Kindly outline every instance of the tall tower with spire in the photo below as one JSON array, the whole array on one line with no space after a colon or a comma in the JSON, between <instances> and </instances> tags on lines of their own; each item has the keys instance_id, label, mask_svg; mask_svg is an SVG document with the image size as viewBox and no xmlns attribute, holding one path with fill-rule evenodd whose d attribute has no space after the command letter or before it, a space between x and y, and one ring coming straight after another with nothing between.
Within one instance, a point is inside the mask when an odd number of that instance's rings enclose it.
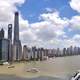
<instances>
[{"instance_id":1,"label":"tall tower with spire","mask_svg":"<svg viewBox=\"0 0 80 80\"><path fill-rule=\"evenodd\" d=\"M17 43L19 40L19 13L17 12L15 12L14 21L14 44L18 44Z\"/></svg>"},{"instance_id":2,"label":"tall tower with spire","mask_svg":"<svg viewBox=\"0 0 80 80\"><path fill-rule=\"evenodd\" d=\"M16 60L20 60L22 52L21 40L20 42L19 37L19 13L17 12L15 12L14 21L14 36L13 45L17 46L16 47Z\"/></svg>"}]
</instances>

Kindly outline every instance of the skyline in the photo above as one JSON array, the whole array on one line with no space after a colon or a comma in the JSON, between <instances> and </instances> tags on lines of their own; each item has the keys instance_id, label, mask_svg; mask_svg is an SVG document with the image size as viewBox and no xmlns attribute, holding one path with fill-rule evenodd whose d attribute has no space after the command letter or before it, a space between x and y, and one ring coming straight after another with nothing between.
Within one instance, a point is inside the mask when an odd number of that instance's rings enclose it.
<instances>
[{"instance_id":1,"label":"skyline","mask_svg":"<svg viewBox=\"0 0 80 80\"><path fill-rule=\"evenodd\" d=\"M13 25L13 21L14 13L15 11L19 11L20 15L19 19L20 27L20 37L22 44L25 44L29 46L37 46L42 47L53 48L60 47L58 48L68 47L72 45L73 46L79 46L80 40L80 1L78 0L60 0L62 1L54 0L42 0L39 2L36 0L13 0L15 1L7 0L3 0L1 1L0 1L2 4L0 6L1 13L0 14L0 24L1 28L3 27L6 31L7 33L7 27L8 23L12 23ZM5 12L6 11L8 12Z\"/></svg>"}]
</instances>

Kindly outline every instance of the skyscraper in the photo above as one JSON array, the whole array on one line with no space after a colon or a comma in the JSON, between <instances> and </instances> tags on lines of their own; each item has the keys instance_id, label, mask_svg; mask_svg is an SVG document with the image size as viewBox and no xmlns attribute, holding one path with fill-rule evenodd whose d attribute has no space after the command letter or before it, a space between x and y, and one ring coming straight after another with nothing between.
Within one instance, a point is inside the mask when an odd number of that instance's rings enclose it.
<instances>
[{"instance_id":1,"label":"skyscraper","mask_svg":"<svg viewBox=\"0 0 80 80\"><path fill-rule=\"evenodd\" d=\"M14 38L13 45L16 46L16 60L20 60L22 55L22 50L21 41L19 39L19 13L17 12L15 12L14 21Z\"/></svg>"},{"instance_id":2,"label":"skyscraper","mask_svg":"<svg viewBox=\"0 0 80 80\"><path fill-rule=\"evenodd\" d=\"M66 56L66 48L63 48L63 56Z\"/></svg>"},{"instance_id":3,"label":"skyscraper","mask_svg":"<svg viewBox=\"0 0 80 80\"><path fill-rule=\"evenodd\" d=\"M12 24L9 24L8 27L8 38L12 43Z\"/></svg>"},{"instance_id":4,"label":"skyscraper","mask_svg":"<svg viewBox=\"0 0 80 80\"><path fill-rule=\"evenodd\" d=\"M13 58L12 53L12 24L9 24L8 27L8 40L10 41L8 51L8 60L11 61L12 61L12 56Z\"/></svg>"},{"instance_id":5,"label":"skyscraper","mask_svg":"<svg viewBox=\"0 0 80 80\"><path fill-rule=\"evenodd\" d=\"M4 29L2 28L0 32L0 39L4 38Z\"/></svg>"},{"instance_id":6,"label":"skyscraper","mask_svg":"<svg viewBox=\"0 0 80 80\"><path fill-rule=\"evenodd\" d=\"M10 42L8 39L3 38L1 39L0 40L0 60L7 61L8 61L8 59L9 49L8 51Z\"/></svg>"},{"instance_id":7,"label":"skyscraper","mask_svg":"<svg viewBox=\"0 0 80 80\"><path fill-rule=\"evenodd\" d=\"M14 21L14 44L16 45L19 41L19 13L17 12L15 12Z\"/></svg>"},{"instance_id":8,"label":"skyscraper","mask_svg":"<svg viewBox=\"0 0 80 80\"><path fill-rule=\"evenodd\" d=\"M29 52L29 48L25 45L23 47L23 53L22 57L23 55L23 60L29 60L29 54L30 56Z\"/></svg>"}]
</instances>

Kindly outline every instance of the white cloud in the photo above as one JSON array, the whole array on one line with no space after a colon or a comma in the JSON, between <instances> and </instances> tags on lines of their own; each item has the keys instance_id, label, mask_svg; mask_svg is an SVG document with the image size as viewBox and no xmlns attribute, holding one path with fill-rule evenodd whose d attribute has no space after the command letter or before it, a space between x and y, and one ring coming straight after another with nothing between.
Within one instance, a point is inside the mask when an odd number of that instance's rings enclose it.
<instances>
[{"instance_id":1,"label":"white cloud","mask_svg":"<svg viewBox=\"0 0 80 80\"><path fill-rule=\"evenodd\" d=\"M60 46L58 45L59 41L58 37L62 36L66 36L64 30L64 29L68 24L68 20L66 19L62 19L59 17L59 13L58 12L54 12L52 13L47 13L49 14L45 13L40 15L40 16L43 21L30 24L31 28L30 26L31 31L36 37L36 42L37 44L35 45L40 46L38 45L42 46L41 45L45 47L49 47L50 48L55 46L53 45L55 44L56 47L57 45ZM55 41L54 44L52 44L53 41ZM33 42L34 42L33 38L32 41ZM56 45L55 43L56 41Z\"/></svg>"},{"instance_id":2,"label":"white cloud","mask_svg":"<svg viewBox=\"0 0 80 80\"><path fill-rule=\"evenodd\" d=\"M73 16L71 20L70 21L70 26L74 28L75 29L79 29L80 31L80 16L76 15L78 16Z\"/></svg>"},{"instance_id":3,"label":"white cloud","mask_svg":"<svg viewBox=\"0 0 80 80\"><path fill-rule=\"evenodd\" d=\"M16 5L20 5L24 3L25 0L0 0L0 22L5 21L12 21L10 20L14 17L13 16L14 11L18 10L16 6Z\"/></svg>"},{"instance_id":4,"label":"white cloud","mask_svg":"<svg viewBox=\"0 0 80 80\"><path fill-rule=\"evenodd\" d=\"M52 13L48 12L50 13L45 13L40 15L40 18L43 20L40 22L38 22L30 24L30 25L29 29L31 30L31 34L29 36L27 34L26 32L25 35L23 31L24 36L25 36L27 35L28 37L25 38L29 38L31 35L32 34L33 34L34 38L32 36L31 39L32 37L30 45L35 44L33 45L47 47L49 48L54 47L58 48L56 47L62 47L60 48L67 47L68 47L72 45L74 46L76 46L74 45L79 46L78 42L79 44L79 39L77 39L77 42L74 38L70 39L72 38L68 38L70 37L66 35L67 33L63 30L67 27L70 31L68 32L74 31L72 30L76 30L78 29L79 31L78 27L75 27L80 24L79 16L75 16L71 18L73 19L68 20L70 19L63 18L63 19L59 16L59 12L52 12L54 13L50 12ZM24 42L28 43L27 40ZM63 39L59 38L62 37L63 37Z\"/></svg>"},{"instance_id":5,"label":"white cloud","mask_svg":"<svg viewBox=\"0 0 80 80\"><path fill-rule=\"evenodd\" d=\"M70 3L71 8L80 13L80 0L71 0Z\"/></svg>"},{"instance_id":6,"label":"white cloud","mask_svg":"<svg viewBox=\"0 0 80 80\"><path fill-rule=\"evenodd\" d=\"M29 27L30 26L28 20L24 20L20 14L19 20L20 30L20 32L26 31Z\"/></svg>"},{"instance_id":7,"label":"white cloud","mask_svg":"<svg viewBox=\"0 0 80 80\"><path fill-rule=\"evenodd\" d=\"M53 9L51 8L46 8L45 10L48 12L53 12Z\"/></svg>"},{"instance_id":8,"label":"white cloud","mask_svg":"<svg viewBox=\"0 0 80 80\"><path fill-rule=\"evenodd\" d=\"M55 48L59 47L63 48L64 47L68 47L72 45L74 46L76 46L74 45L79 46L80 40L80 36L78 34L73 36L73 38L71 38L67 35L66 35L67 33L63 30L67 27L69 31L69 32L77 30L80 30L80 25L79 27L80 23L80 16L77 15L72 17L71 19L63 18L62 19L59 15L59 13L60 12L56 11L51 12L53 11L49 8L47 8L45 9L49 12L48 13L44 13L39 16L39 18L43 21L39 22L35 22L37 23L28 24L31 26L27 29L30 29L30 35L29 32L26 31L24 32L23 33L24 36L25 38L25 44L26 43L30 45L34 45L38 46L49 47L47 48L57 47ZM78 7L74 8L74 5L71 4L73 4L73 0L70 2L71 7L75 10L79 12L77 8ZM29 44L28 40L26 40L27 39L30 39L31 43L30 41L30 44ZM59 38L62 37L63 37L63 39ZM26 38L25 36L27 35L27 36Z\"/></svg>"},{"instance_id":9,"label":"white cloud","mask_svg":"<svg viewBox=\"0 0 80 80\"><path fill-rule=\"evenodd\" d=\"M71 45L80 45L78 44L80 41L80 36L79 34L75 35L74 35L72 39L67 37L70 37L68 36L67 36L65 31L64 30L66 27L69 28L70 32L74 30L80 30L80 16L77 15L73 17L70 20L65 18L61 18L58 11L55 11L51 12L53 11L49 8L47 8L45 9L49 12L48 13L44 13L39 16L39 17L41 20L41 22L37 22L29 24L29 21L28 20L24 20L21 13L20 14L19 20L20 26L20 38L22 42L22 44L28 44L26 45L31 46L35 45L39 47L40 46L48 48L58 47L62 47L66 46L67 47ZM14 13L16 10L20 12L16 6L17 4L17 6L21 6L25 1L26 0L1 0L0 3L0 23L1 27L0 28L3 27L4 27L4 28L6 32L7 35L7 29L8 27L7 28L8 23L15 23L13 22L14 18ZM72 2L73 0L70 2L71 8L72 6ZM60 37L63 37L63 39L60 39ZM77 10L79 13L78 9L74 9Z\"/></svg>"},{"instance_id":10,"label":"white cloud","mask_svg":"<svg viewBox=\"0 0 80 80\"><path fill-rule=\"evenodd\" d=\"M21 32L21 36L22 40L24 43L34 41L36 40L36 35L30 30L32 29L30 29L25 30L27 31Z\"/></svg>"},{"instance_id":11,"label":"white cloud","mask_svg":"<svg viewBox=\"0 0 80 80\"><path fill-rule=\"evenodd\" d=\"M54 32L57 34L55 35L60 36L62 36L66 33L62 30L58 30Z\"/></svg>"},{"instance_id":12,"label":"white cloud","mask_svg":"<svg viewBox=\"0 0 80 80\"><path fill-rule=\"evenodd\" d=\"M57 10L56 12L50 13L45 13L40 15L42 19L51 23L53 25L58 27L56 27L54 28L63 29L64 27L64 26L68 25L68 19L65 18L63 19L60 18L59 13Z\"/></svg>"},{"instance_id":13,"label":"white cloud","mask_svg":"<svg viewBox=\"0 0 80 80\"><path fill-rule=\"evenodd\" d=\"M54 38L55 37L63 35L65 32L63 30L66 24L67 26L68 22L68 21L60 18L59 15L59 13L57 12L52 12L54 13L49 13L41 14L40 16L43 21L31 24L31 28L34 29L32 30L36 32L34 32L37 36L37 37L45 41L46 40L50 40Z\"/></svg>"},{"instance_id":14,"label":"white cloud","mask_svg":"<svg viewBox=\"0 0 80 80\"><path fill-rule=\"evenodd\" d=\"M80 41L80 34L75 34L77 35L74 35L73 39L79 41Z\"/></svg>"},{"instance_id":15,"label":"white cloud","mask_svg":"<svg viewBox=\"0 0 80 80\"><path fill-rule=\"evenodd\" d=\"M65 48L72 46L80 46L79 43L80 41L77 41L73 39L54 39L50 41L51 44L49 45L54 45L54 47L59 48L57 47L62 48L67 47Z\"/></svg>"},{"instance_id":16,"label":"white cloud","mask_svg":"<svg viewBox=\"0 0 80 80\"><path fill-rule=\"evenodd\" d=\"M8 23L9 25L9 23L12 24L10 23L14 24L14 13L15 11L19 11L20 12L17 7L17 6L21 6L25 1L26 0L0 0L0 29L3 27L5 30L5 34L6 32L7 33ZM28 21L23 19L21 13L20 14L20 19L19 17L20 27L20 31L24 30L24 27L26 30L27 26L29 26ZM6 34L6 39L7 38L7 34Z\"/></svg>"},{"instance_id":17,"label":"white cloud","mask_svg":"<svg viewBox=\"0 0 80 80\"><path fill-rule=\"evenodd\" d=\"M49 22L45 21L41 22L39 22L31 24L31 28L33 32L34 33L35 33L38 39L37 40L39 39L45 41L49 40L56 36L56 34L54 32L54 27L52 26L51 25Z\"/></svg>"}]
</instances>

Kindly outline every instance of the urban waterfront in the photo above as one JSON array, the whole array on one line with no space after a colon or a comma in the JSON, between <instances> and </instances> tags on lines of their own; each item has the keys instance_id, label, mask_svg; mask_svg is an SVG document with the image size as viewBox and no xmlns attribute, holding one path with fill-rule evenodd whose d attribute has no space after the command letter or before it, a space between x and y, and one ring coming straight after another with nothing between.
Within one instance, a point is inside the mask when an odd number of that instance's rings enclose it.
<instances>
[{"instance_id":1,"label":"urban waterfront","mask_svg":"<svg viewBox=\"0 0 80 80\"><path fill-rule=\"evenodd\" d=\"M48 78L49 77L50 78L51 77L51 80L53 80L57 80L53 78L58 78L59 80L63 79L62 80L64 79L65 80L69 78L73 73L79 70L80 70L80 66L79 59L80 61L80 56L70 56L68 57L61 57L50 59L46 61L40 61L32 62L34 61L29 62L25 62L15 63L12 64L16 67L15 68L9 69L8 70L7 66L3 65L4 66L0 66L0 75L12 75L17 77L26 78L30 78L32 80L31 78L33 78L33 79L36 78L38 78L34 80L37 80L50 80L50 79L44 79L47 77ZM28 68L29 70L31 68L36 68L40 71L36 73L27 72ZM40 79L38 79L39 76ZM40 78L41 76L42 78L43 79ZM14 77L13 79L15 80ZM23 80L25 80L24 78Z\"/></svg>"},{"instance_id":2,"label":"urban waterfront","mask_svg":"<svg viewBox=\"0 0 80 80\"><path fill-rule=\"evenodd\" d=\"M72 78L76 80L80 79L80 34L80 14L79 16L80 10L80 0L35 0L0 0L0 80L72 80ZM77 70L78 72L74 77L73 75ZM75 79L74 78L77 76L77 78Z\"/></svg>"}]
</instances>

